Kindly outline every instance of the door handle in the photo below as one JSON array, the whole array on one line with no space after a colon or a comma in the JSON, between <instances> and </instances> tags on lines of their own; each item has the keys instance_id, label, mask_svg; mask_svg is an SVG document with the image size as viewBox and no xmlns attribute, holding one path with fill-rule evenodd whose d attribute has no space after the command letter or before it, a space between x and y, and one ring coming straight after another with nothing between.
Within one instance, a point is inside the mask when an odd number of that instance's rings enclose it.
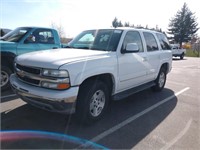
<instances>
[{"instance_id":1,"label":"door handle","mask_svg":"<svg viewBox=\"0 0 200 150\"><path fill-rule=\"evenodd\" d=\"M58 49L58 47L54 47L51 49Z\"/></svg>"},{"instance_id":2,"label":"door handle","mask_svg":"<svg viewBox=\"0 0 200 150\"><path fill-rule=\"evenodd\" d=\"M147 57L143 57L143 60L144 62L147 61Z\"/></svg>"}]
</instances>

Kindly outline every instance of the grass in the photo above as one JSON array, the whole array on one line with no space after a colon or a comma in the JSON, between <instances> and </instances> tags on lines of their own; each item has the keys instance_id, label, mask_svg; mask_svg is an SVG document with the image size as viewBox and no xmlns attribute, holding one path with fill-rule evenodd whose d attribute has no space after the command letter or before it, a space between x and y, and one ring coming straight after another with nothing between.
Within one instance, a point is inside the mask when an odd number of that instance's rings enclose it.
<instances>
[{"instance_id":1,"label":"grass","mask_svg":"<svg viewBox=\"0 0 200 150\"><path fill-rule=\"evenodd\" d=\"M191 49L187 49L186 52L186 56L191 57L200 57L200 52L194 51Z\"/></svg>"}]
</instances>

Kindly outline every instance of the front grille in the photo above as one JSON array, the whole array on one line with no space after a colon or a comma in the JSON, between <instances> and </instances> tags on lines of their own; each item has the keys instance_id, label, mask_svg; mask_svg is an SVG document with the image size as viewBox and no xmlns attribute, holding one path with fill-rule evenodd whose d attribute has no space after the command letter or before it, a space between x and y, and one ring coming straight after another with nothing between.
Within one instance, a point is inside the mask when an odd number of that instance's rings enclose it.
<instances>
[{"instance_id":1,"label":"front grille","mask_svg":"<svg viewBox=\"0 0 200 150\"><path fill-rule=\"evenodd\" d=\"M16 73L19 79L26 83L38 86L40 85L40 80L31 78L31 76L39 76L41 71L41 69L32 67L25 66L17 64L16 65Z\"/></svg>"},{"instance_id":2,"label":"front grille","mask_svg":"<svg viewBox=\"0 0 200 150\"><path fill-rule=\"evenodd\" d=\"M42 87L44 85L41 85L45 82L48 83L46 82L57 84L63 82L69 82L69 79L68 78L64 78L60 77L60 78L55 77L43 76L42 73L42 68L38 68L26 66L21 65L17 64L15 64L15 68L16 74L19 80L21 80L21 81L31 85Z\"/></svg>"},{"instance_id":3,"label":"front grille","mask_svg":"<svg viewBox=\"0 0 200 150\"><path fill-rule=\"evenodd\" d=\"M36 85L39 85L40 81L39 80L31 79L25 76L26 77L22 77L18 75L18 78L28 83Z\"/></svg>"},{"instance_id":4,"label":"front grille","mask_svg":"<svg viewBox=\"0 0 200 150\"><path fill-rule=\"evenodd\" d=\"M17 64L16 63L16 68L20 70L24 71L28 73L35 74L39 75L41 71L39 70L41 69L30 67L24 66Z\"/></svg>"}]
</instances>

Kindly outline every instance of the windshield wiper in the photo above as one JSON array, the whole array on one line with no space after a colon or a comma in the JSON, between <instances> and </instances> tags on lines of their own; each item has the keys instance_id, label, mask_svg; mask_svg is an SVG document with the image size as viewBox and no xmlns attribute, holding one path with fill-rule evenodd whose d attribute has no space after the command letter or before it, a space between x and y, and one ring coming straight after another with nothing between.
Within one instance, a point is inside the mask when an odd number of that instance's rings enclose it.
<instances>
[{"instance_id":1,"label":"windshield wiper","mask_svg":"<svg viewBox=\"0 0 200 150\"><path fill-rule=\"evenodd\" d=\"M104 48L93 47L89 48L92 50L103 51L112 51Z\"/></svg>"},{"instance_id":2,"label":"windshield wiper","mask_svg":"<svg viewBox=\"0 0 200 150\"><path fill-rule=\"evenodd\" d=\"M67 45L62 48L68 48L81 49L90 49L90 48L85 46L81 47L75 47Z\"/></svg>"},{"instance_id":3,"label":"windshield wiper","mask_svg":"<svg viewBox=\"0 0 200 150\"><path fill-rule=\"evenodd\" d=\"M67 46L62 47L64 48L74 48L74 47L67 45Z\"/></svg>"},{"instance_id":4,"label":"windshield wiper","mask_svg":"<svg viewBox=\"0 0 200 150\"><path fill-rule=\"evenodd\" d=\"M78 49L91 49L88 47L75 47Z\"/></svg>"}]
</instances>

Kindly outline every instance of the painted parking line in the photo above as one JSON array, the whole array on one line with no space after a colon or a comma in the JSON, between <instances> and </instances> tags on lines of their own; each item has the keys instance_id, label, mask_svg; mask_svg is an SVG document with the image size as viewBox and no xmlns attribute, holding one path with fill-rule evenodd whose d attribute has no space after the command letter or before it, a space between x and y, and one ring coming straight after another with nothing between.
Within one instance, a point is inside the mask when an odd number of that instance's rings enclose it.
<instances>
[{"instance_id":1,"label":"painted parking line","mask_svg":"<svg viewBox=\"0 0 200 150\"><path fill-rule=\"evenodd\" d=\"M185 88L171 96L155 104L139 113L131 117L120 123L105 131L95 137L90 140L90 141L95 142L97 142L102 139L116 131L121 128L135 120L140 117L144 115L158 107L163 104L169 101L175 97L185 92L191 88L189 87L187 87ZM81 147L84 145L80 146ZM87 143L86 144L87 146Z\"/></svg>"},{"instance_id":2,"label":"painted parking line","mask_svg":"<svg viewBox=\"0 0 200 150\"><path fill-rule=\"evenodd\" d=\"M186 134L190 127L192 123L192 119L190 119L187 123L184 129L173 139L169 142L163 147L162 146L161 150L168 150L169 149L178 141Z\"/></svg>"},{"instance_id":3,"label":"painted parking line","mask_svg":"<svg viewBox=\"0 0 200 150\"><path fill-rule=\"evenodd\" d=\"M166 84L171 84L180 86L184 86L182 87L186 86L186 83L179 82L171 80L166 82L168 83Z\"/></svg>"},{"instance_id":4,"label":"painted parking line","mask_svg":"<svg viewBox=\"0 0 200 150\"><path fill-rule=\"evenodd\" d=\"M12 97L16 96L16 94L10 94L12 95L8 95L0 97L2 99Z\"/></svg>"}]
</instances>

